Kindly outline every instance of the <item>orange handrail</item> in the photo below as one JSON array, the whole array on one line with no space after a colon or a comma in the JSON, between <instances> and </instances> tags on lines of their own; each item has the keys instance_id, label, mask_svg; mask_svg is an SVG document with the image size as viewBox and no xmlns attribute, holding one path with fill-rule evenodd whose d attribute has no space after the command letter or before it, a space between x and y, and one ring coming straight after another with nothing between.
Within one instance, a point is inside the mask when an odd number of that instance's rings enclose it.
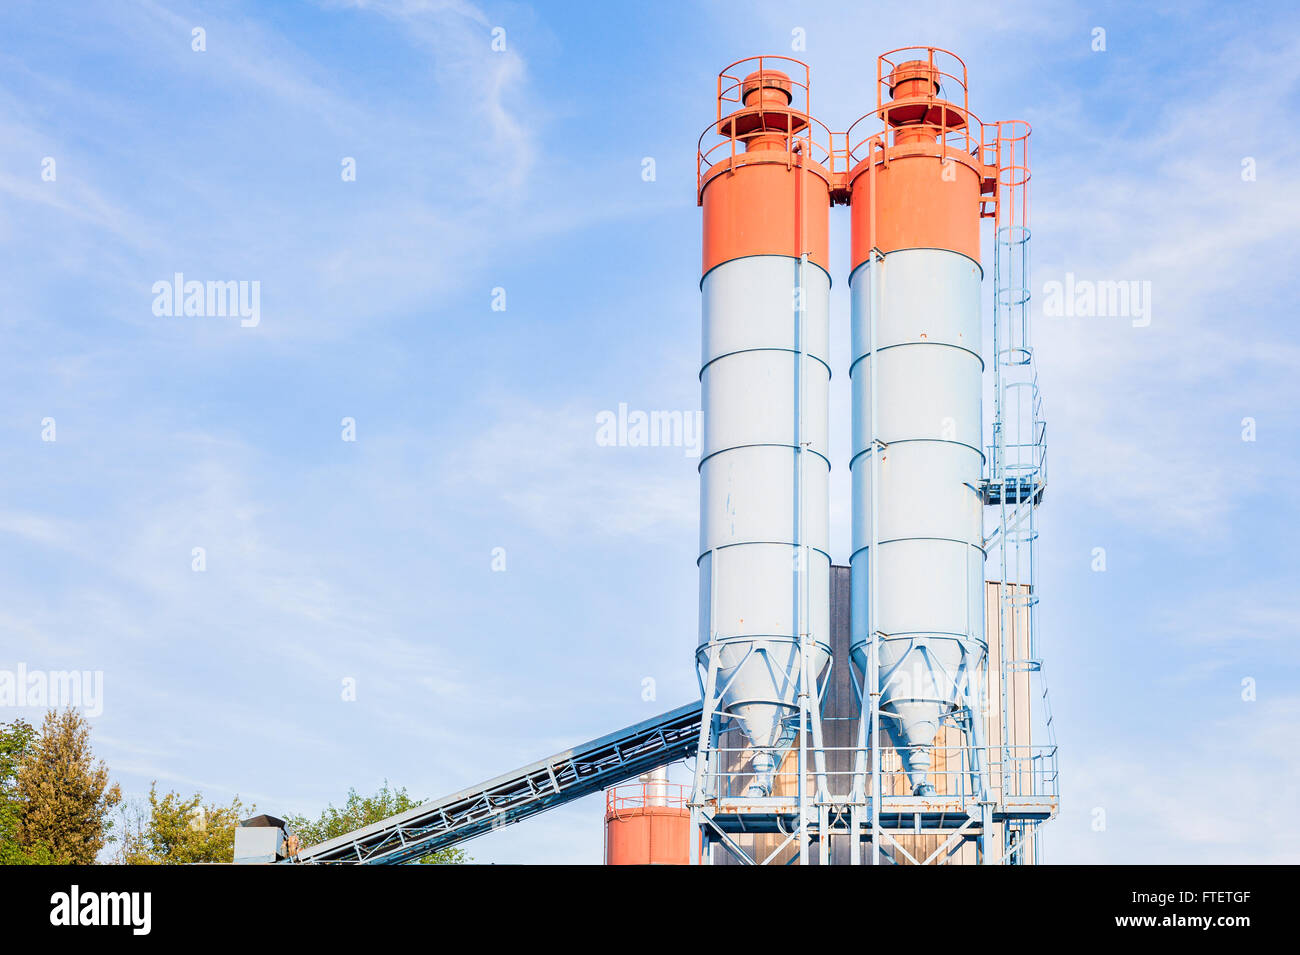
<instances>
[{"instance_id":1,"label":"orange handrail","mask_svg":"<svg viewBox=\"0 0 1300 955\"><path fill-rule=\"evenodd\" d=\"M687 806L688 786L683 784L653 781L622 785L606 791L606 815L618 817L619 812L648 807L666 807L683 809Z\"/></svg>"}]
</instances>

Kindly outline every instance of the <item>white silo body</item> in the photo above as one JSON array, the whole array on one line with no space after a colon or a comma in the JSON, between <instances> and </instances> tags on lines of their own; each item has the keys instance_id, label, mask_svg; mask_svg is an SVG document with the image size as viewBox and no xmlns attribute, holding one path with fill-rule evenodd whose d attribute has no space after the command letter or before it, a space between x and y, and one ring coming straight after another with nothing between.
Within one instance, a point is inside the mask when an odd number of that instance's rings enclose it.
<instances>
[{"instance_id":1,"label":"white silo body","mask_svg":"<svg viewBox=\"0 0 1300 955\"><path fill-rule=\"evenodd\" d=\"M878 521L875 626L880 635L878 658L881 714L916 791L925 792L933 740L941 717L961 703L970 647L983 647L984 556L980 488L982 463L980 266L968 256L941 248L902 249L862 263L851 275L853 448L853 661L866 672L869 647L867 595L873 541L870 454L873 398L879 440L879 486L874 511ZM875 387L870 375L872 323L877 338Z\"/></svg>"},{"instance_id":2,"label":"white silo body","mask_svg":"<svg viewBox=\"0 0 1300 955\"><path fill-rule=\"evenodd\" d=\"M730 260L711 269L703 278L703 349L701 379L704 420L704 448L699 469L701 478L699 663L706 668L710 636L718 641L720 708L734 717L758 753L752 763L757 779L753 785L764 794L772 788L770 775L798 731L801 630L811 639L810 682L814 682L829 661L829 556L828 539L829 275L818 266L784 255L755 255ZM810 599L802 593L802 564Z\"/></svg>"}]
</instances>

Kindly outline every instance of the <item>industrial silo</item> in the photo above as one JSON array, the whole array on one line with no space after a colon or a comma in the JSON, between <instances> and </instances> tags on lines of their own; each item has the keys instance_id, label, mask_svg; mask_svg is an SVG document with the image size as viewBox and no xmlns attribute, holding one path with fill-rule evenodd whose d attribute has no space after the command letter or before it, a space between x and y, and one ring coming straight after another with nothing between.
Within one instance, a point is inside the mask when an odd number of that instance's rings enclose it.
<instances>
[{"instance_id":1,"label":"industrial silo","mask_svg":"<svg viewBox=\"0 0 1300 955\"><path fill-rule=\"evenodd\" d=\"M983 124L969 111L965 64L948 52L925 46L888 53L877 59L875 108L843 133L828 132L808 111L806 67L781 57L756 58L725 69L717 81L717 118L700 141L698 199L704 210L704 344L701 376L706 448L701 464L700 624L697 662L704 696L691 806L702 858L720 864L1019 862L1038 859L1036 827L1056 814L1056 756L1046 692L1030 697L1030 678L1042 675L1035 634L1034 513L1045 488L1044 430L1028 333L1027 124ZM851 372L850 473L852 512L850 568L831 568L827 548L827 391L832 360L828 350L827 207L850 205L850 354L833 358ZM985 379L981 220L993 220L991 356L996 372ZM987 384L995 397L986 457L982 397ZM991 547L997 548L998 569L986 568ZM997 508L987 539L984 516Z\"/></svg>"},{"instance_id":2,"label":"industrial silo","mask_svg":"<svg viewBox=\"0 0 1300 955\"><path fill-rule=\"evenodd\" d=\"M978 678L985 652L983 598L982 405L980 217L988 170L981 161L980 127L967 108L964 65L949 53L927 48L889 53L880 59L877 120L885 130L850 146L851 251L853 552L852 557L852 653L870 691L879 692L879 718L898 752L915 795L933 793L931 748L942 719L960 707L967 683Z\"/></svg>"},{"instance_id":3,"label":"industrial silo","mask_svg":"<svg viewBox=\"0 0 1300 955\"><path fill-rule=\"evenodd\" d=\"M721 795L771 795L782 756L799 733L800 692L813 686L829 661L828 447L829 327L828 217L831 176L814 152L806 66L782 57L759 57L730 66L718 79L717 117L705 136L717 143L701 147L698 198L703 214L701 394L704 418L704 445L700 467L699 645L697 659L706 695L713 691L719 711L738 732L739 744L728 756Z\"/></svg>"}]
</instances>

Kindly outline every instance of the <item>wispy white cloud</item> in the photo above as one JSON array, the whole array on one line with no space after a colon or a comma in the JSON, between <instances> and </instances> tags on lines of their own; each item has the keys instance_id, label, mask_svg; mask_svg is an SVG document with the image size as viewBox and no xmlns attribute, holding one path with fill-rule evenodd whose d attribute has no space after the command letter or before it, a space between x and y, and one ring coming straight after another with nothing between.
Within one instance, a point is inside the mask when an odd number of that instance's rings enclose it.
<instances>
[{"instance_id":1,"label":"wispy white cloud","mask_svg":"<svg viewBox=\"0 0 1300 955\"><path fill-rule=\"evenodd\" d=\"M411 40L430 53L443 98L468 109L464 114L471 129L484 120L491 135L491 151L469 153L463 159L498 170L494 184L513 190L523 186L536 159L535 126L544 108L536 96L529 95L526 63L516 50L507 27L494 24L479 6L459 0L340 0L329 5L376 13L399 23ZM464 126L458 123L457 136L464 136ZM494 28L501 31L497 38L492 35Z\"/></svg>"},{"instance_id":2,"label":"wispy white cloud","mask_svg":"<svg viewBox=\"0 0 1300 955\"><path fill-rule=\"evenodd\" d=\"M445 481L453 488L473 487L501 502L517 520L553 536L596 535L629 535L673 529L689 531L698 519L698 479L694 460L678 447L604 447L597 444L597 413L603 409L574 402L549 406L521 397L501 397L492 405L493 419L454 459Z\"/></svg>"},{"instance_id":3,"label":"wispy white cloud","mask_svg":"<svg viewBox=\"0 0 1300 955\"><path fill-rule=\"evenodd\" d=\"M1202 726L1191 741L1176 748L1150 747L1122 738L1111 739L1106 750L1074 763L1064 782L1070 795L1062 818L1046 831L1052 861L1117 864L1155 863L1294 864L1300 860L1300 838L1285 826L1270 825L1282 808L1300 800L1300 761L1288 736L1300 717L1300 698L1291 696L1257 703L1241 703L1243 714ZM1104 818L1105 829L1094 828Z\"/></svg>"},{"instance_id":4,"label":"wispy white cloud","mask_svg":"<svg viewBox=\"0 0 1300 955\"><path fill-rule=\"evenodd\" d=\"M1163 629L1185 643L1223 648L1239 648L1244 644L1272 644L1274 664L1282 664L1285 655L1300 661L1300 646L1296 646L1295 635L1300 632L1300 594L1295 591L1292 578L1275 577L1241 581L1192 595L1184 605L1165 608L1159 615Z\"/></svg>"},{"instance_id":5,"label":"wispy white cloud","mask_svg":"<svg viewBox=\"0 0 1300 955\"><path fill-rule=\"evenodd\" d=\"M1262 304L1295 288L1287 252L1300 238L1300 183L1276 173L1300 159L1300 135L1276 125L1275 101L1252 92L1265 81L1281 100L1294 95L1298 81L1294 40L1277 38L1269 51L1244 58L1238 44L1231 44L1182 97L1170 101L1168 88L1132 93L1135 114L1144 96L1151 100L1142 132L1119 140L1103 118L1064 102L1039 110L1051 114L1046 132L1077 144L1075 149L1053 152L1047 187L1037 189L1035 294L1068 271L1082 279L1150 282L1152 310L1150 327L1134 327L1129 318L1037 318L1038 340L1054 434L1067 434L1053 452L1059 474L1081 476L1070 487L1103 511L1162 533L1190 533L1201 539L1223 533L1230 516L1248 496L1262 489L1279 463L1275 446L1239 456L1238 418L1273 413L1291 397L1300 401L1300 352ZM1240 158L1253 155L1262 171L1258 182L1242 181Z\"/></svg>"},{"instance_id":6,"label":"wispy white cloud","mask_svg":"<svg viewBox=\"0 0 1300 955\"><path fill-rule=\"evenodd\" d=\"M173 110L170 124L146 123L137 105L100 89L87 98L64 79L11 63L28 84L63 110L32 110L14 101L0 151L0 194L11 241L23 236L36 244L27 254L63 263L63 271L114 290L105 308L116 318L152 329L148 288L158 277L185 270L191 277L259 279L263 286L262 342L347 338L395 313L430 309L507 251L501 242L530 243L601 218L637 212L623 204L582 208L554 192L528 189L548 115L528 80L527 63L513 43L495 53L486 15L470 4L359 2L326 5L334 17L377 17L398 25L401 37L429 62L428 93L376 105L367 84L319 61L292 39L246 14L149 1L101 11L84 29L116 33L133 69L157 70L206 103L203 110ZM223 159L228 150L212 137L218 130L234 134L258 175L242 176ZM57 182L41 182L37 160L48 152L60 163ZM343 155L357 159L358 182L342 185L338 169ZM190 29L198 23L209 32L206 52L190 50ZM97 256L98 232L119 239L112 253ZM11 320L26 320L40 306L19 300ZM140 168L149 170L152 189L140 189Z\"/></svg>"}]
</instances>

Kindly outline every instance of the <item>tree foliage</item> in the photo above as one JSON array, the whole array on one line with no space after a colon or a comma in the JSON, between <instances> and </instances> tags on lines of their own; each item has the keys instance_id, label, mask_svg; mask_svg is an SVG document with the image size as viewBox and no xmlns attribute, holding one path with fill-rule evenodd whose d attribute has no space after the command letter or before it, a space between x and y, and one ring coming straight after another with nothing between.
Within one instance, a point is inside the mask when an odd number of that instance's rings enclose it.
<instances>
[{"instance_id":1,"label":"tree foliage","mask_svg":"<svg viewBox=\"0 0 1300 955\"><path fill-rule=\"evenodd\" d=\"M392 789L386 780L380 790L372 796L361 796L354 788L350 789L343 807L337 808L331 804L315 821L301 816L290 816L287 820L300 838L304 849L418 806L420 801L412 799L404 788ZM422 864L460 864L470 860L465 851L455 848L446 848L427 855L420 860Z\"/></svg>"},{"instance_id":2,"label":"tree foliage","mask_svg":"<svg viewBox=\"0 0 1300 955\"><path fill-rule=\"evenodd\" d=\"M206 803L199 793L186 797L172 791L159 795L155 781L151 786L147 807L139 803L125 803L119 813L122 826L121 841L117 861L127 864L175 864L232 862L234 832L246 810L237 795L228 806Z\"/></svg>"},{"instance_id":3,"label":"tree foliage","mask_svg":"<svg viewBox=\"0 0 1300 955\"><path fill-rule=\"evenodd\" d=\"M61 713L51 710L46 715L39 734L27 740L16 769L13 788L19 807L16 834L18 846L29 854L49 853L48 860L58 864L91 864L110 837L110 811L121 799L119 786L109 784L108 770L103 762L95 763L90 744L88 722L72 707Z\"/></svg>"},{"instance_id":4,"label":"tree foliage","mask_svg":"<svg viewBox=\"0 0 1300 955\"><path fill-rule=\"evenodd\" d=\"M29 754L36 735L36 729L21 718L11 723L0 724L0 865L47 864L53 860L48 846L42 843L24 846L18 838L23 805L17 786L18 772Z\"/></svg>"},{"instance_id":5,"label":"tree foliage","mask_svg":"<svg viewBox=\"0 0 1300 955\"><path fill-rule=\"evenodd\" d=\"M201 794L159 793L154 781L147 799L123 800L118 786L110 783L105 763L94 761L87 722L75 709L48 712L39 731L22 719L0 724L0 864L92 864L108 843L117 843L111 862L131 864L231 863L235 830L241 818L254 812L236 797L227 805L205 803ZM376 793L364 797L351 788L341 808L331 804L317 819L291 815L288 820L305 848L419 806L404 788L393 788L386 781ZM448 847L421 858L423 864L459 864L470 860L463 850Z\"/></svg>"}]
</instances>

